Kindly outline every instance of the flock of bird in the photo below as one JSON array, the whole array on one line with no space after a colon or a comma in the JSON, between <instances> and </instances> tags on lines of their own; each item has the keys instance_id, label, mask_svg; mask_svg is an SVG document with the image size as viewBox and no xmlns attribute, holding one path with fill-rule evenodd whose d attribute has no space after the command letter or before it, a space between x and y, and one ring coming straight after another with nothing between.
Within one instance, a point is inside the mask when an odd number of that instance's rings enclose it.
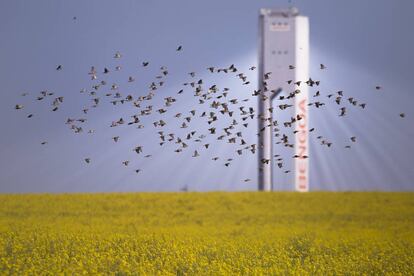
<instances>
[{"instance_id":1,"label":"flock of bird","mask_svg":"<svg viewBox=\"0 0 414 276\"><path fill-rule=\"evenodd\" d=\"M104 79L113 70L122 72L122 67L118 65L112 69L107 67L101 68L91 67L88 73L92 83L90 89L82 89L80 93L88 94L92 104L79 111L86 117L90 109L99 107L102 102L106 100L114 106L119 107L126 105L132 106L136 111L128 118L118 118L107 124L111 129L125 126L134 127L140 129L147 127L154 127L158 136L158 143L161 148L168 143L174 144L174 152L179 153L186 151L191 145L197 147L192 153L193 158L199 157L203 150L216 146L212 143L204 142L209 138L236 146L233 158L223 158L223 166L230 167L234 159L244 154L256 154L258 147L263 146L256 143L248 143L242 134L248 129L250 121L268 120L253 107L246 104L251 99L230 98L230 88L220 88L215 84L206 86L204 80L197 77L197 72L188 72L189 81L183 83L183 87L170 96L164 97L162 106L154 106L152 101L161 87L165 86L169 71L166 66L161 66L155 80L150 82L146 94L140 95L124 95L116 83L110 84ZM323 96L318 90L314 95L310 95L308 106L318 110L328 103L338 106L339 110L338 115L342 117L347 115L348 109L345 104L351 107L365 109L367 103L361 103L354 97L347 97L343 91L339 91ZM275 144L293 148L293 144L289 142L289 135L296 134L293 125L302 118L296 116L285 122L272 121L269 125L257 131L258 136L268 127L273 129ZM293 92L288 95L278 95L278 105L268 111L272 112L290 110L294 107L290 102L297 94L301 93L301 87L305 85L312 87L319 86L320 81L308 80L286 80L292 87ZM242 86L249 86L250 82L245 73L241 72L236 65L232 64L226 68L206 67L207 72L211 74L225 74L238 78ZM166 131L164 126L172 124L165 118L157 119L150 125L146 125L142 122L144 117L150 118L155 114L162 116L166 113L173 113L178 128L188 132L184 135ZM191 89L198 102L198 107L194 107L190 110L176 110L175 104L187 88ZM64 102L64 98L48 91L42 91L35 97L35 101L42 101L51 100L51 112L57 112ZM265 72L263 78L262 89L252 89L252 95L260 100L266 100L274 91L269 88L267 82L272 77L272 72ZM79 134L86 132L92 134L93 130L85 130L83 125L88 119L84 117L78 118L66 118L65 122L74 133ZM147 154L143 145L136 145L131 151L145 158L150 158L152 154ZM190 129L191 122L194 122L196 117L205 121L202 131ZM283 169L285 162L280 153L273 156L278 169ZM332 147L332 142L322 136L316 136L322 146ZM224 128L217 128L217 121L229 122ZM87 156L83 158L86 165L94 161L91 157ZM122 54L117 51L112 58L122 60ZM143 61L141 65L144 69L151 66L149 61ZM123 160L121 166L130 167L130 160ZM24 110L23 104L15 104L15 110ZM212 162L222 160L219 154L211 158ZM118 136L111 137L114 143L118 143L122 137ZM128 83L136 82L134 76L127 76ZM270 164L270 160L262 159L260 163L265 166ZM175 51L179 53L183 51L183 46L178 46ZM58 64L55 71L63 71L63 66ZM348 140L354 144L358 139L354 136ZM320 64L320 70L328 70L324 64ZM132 168L138 175L142 168ZM293 158L308 158L308 156L302 156L294 155ZM382 86L375 86L374 90L381 90ZM399 113L400 118L405 118L405 113ZM255 71L256 67L252 66L247 70ZM310 128L308 132L314 132L316 128ZM32 118L33 114L29 113L26 118ZM296 69L292 64L287 69ZM22 97L27 97L29 93L23 93ZM46 145L48 141L42 141L41 145ZM352 148L349 143L345 148ZM244 179L245 183L252 180ZM283 172L289 173L290 169Z\"/></svg>"}]
</instances>

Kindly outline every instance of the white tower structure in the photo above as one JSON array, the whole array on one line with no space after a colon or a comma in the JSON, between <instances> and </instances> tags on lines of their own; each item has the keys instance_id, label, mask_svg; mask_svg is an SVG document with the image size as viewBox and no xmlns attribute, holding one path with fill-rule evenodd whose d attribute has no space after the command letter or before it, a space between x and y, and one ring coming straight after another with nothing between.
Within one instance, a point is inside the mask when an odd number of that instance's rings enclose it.
<instances>
[{"instance_id":1,"label":"white tower structure","mask_svg":"<svg viewBox=\"0 0 414 276\"><path fill-rule=\"evenodd\" d=\"M258 146L259 156L259 191L273 191L273 168L275 164L273 157L273 132L274 124L273 113L277 116L278 108L272 109L272 102L282 91L289 94L297 89L301 90L287 103L293 105L295 118L299 115L301 119L293 123L296 131L294 141L294 152L300 158L294 158L294 183L296 191L305 192L309 190L308 141L308 86L305 82L309 79L309 26L308 17L300 16L296 9L261 9L259 26L260 32L259 77L259 88L262 96L258 97L259 105L259 142ZM293 83L301 81L302 85L298 86ZM291 158L285 158L285 162L289 162ZM293 80L289 85L288 80Z\"/></svg>"}]
</instances>

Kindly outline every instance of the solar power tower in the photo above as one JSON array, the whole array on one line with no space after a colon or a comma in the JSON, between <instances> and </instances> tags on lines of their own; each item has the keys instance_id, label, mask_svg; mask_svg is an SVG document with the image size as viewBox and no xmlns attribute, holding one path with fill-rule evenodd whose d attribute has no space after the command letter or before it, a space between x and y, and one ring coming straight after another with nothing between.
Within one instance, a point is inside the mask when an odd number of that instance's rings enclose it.
<instances>
[{"instance_id":1,"label":"solar power tower","mask_svg":"<svg viewBox=\"0 0 414 276\"><path fill-rule=\"evenodd\" d=\"M294 170L293 168L295 190L305 192L309 190L308 141L308 87L304 82L309 79L309 23L307 17L299 15L296 8L288 9L261 9L259 22L260 36L259 65L259 88L262 95L258 97L259 117L259 174L258 189L262 191L274 191L273 172L275 164L273 153L275 120L280 109L276 107L272 110L272 103L282 93L288 95L298 89L295 96L287 100L281 101L277 99L278 105L283 103L292 104L294 117L300 116L300 120L296 121L290 129L280 127L287 131L298 130L294 137L294 154L301 157L293 158L285 155L284 162L294 162ZM302 80L302 85L298 86L293 83ZM271 75L264 75L270 71ZM288 80L293 80L289 85Z\"/></svg>"}]
</instances>

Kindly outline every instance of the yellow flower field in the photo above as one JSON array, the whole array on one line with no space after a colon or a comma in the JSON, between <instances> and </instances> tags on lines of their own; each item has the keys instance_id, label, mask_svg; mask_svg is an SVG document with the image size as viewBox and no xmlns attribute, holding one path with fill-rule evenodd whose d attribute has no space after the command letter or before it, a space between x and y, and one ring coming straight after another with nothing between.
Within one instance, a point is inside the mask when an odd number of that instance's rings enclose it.
<instances>
[{"instance_id":1,"label":"yellow flower field","mask_svg":"<svg viewBox=\"0 0 414 276\"><path fill-rule=\"evenodd\" d=\"M295 193L266 193L246 192L242 193L158 193L27 195L0 195L0 273L17 275L28 274L97 274L138 275L215 275L242 274L246 275L309 274L329 275L336 274L391 274L414 275L414 193L328 193L316 192L303 194Z\"/></svg>"}]
</instances>

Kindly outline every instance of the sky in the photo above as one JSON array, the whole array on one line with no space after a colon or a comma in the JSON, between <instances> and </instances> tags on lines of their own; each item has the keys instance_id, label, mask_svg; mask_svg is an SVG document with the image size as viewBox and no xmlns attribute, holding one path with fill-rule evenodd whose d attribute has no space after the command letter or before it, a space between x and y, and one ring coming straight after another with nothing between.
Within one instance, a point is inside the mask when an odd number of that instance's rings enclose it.
<instances>
[{"instance_id":1,"label":"sky","mask_svg":"<svg viewBox=\"0 0 414 276\"><path fill-rule=\"evenodd\" d=\"M248 106L257 107L257 99L250 94L257 86L258 73L247 69L258 64L258 17L260 8L284 8L295 5L303 15L310 17L310 76L321 81L319 89L324 96L342 89L346 95L367 103L366 110L356 109L339 119L337 107L331 103L322 110L310 109L310 126L315 127L315 136L310 138L310 190L349 191L359 190L414 191L414 127L412 105L414 94L412 88L414 53L414 36L411 19L414 2L410 0L333 1L329 0L275 1L220 0L202 1L177 0L171 1L115 1L103 0L45 1L1 0L0 5L0 115L2 123L0 134L0 193L116 192L137 191L177 191L185 187L191 191L237 191L257 189L257 156L250 154L235 158L235 148L211 138L204 140L211 144L210 148L201 152L199 159L191 156L200 145L192 143L187 151L177 155L173 143L160 147L156 129L151 123L163 117L158 114L141 120L146 127L142 129L124 127L110 128L111 122L131 115L134 110L131 106L114 107L108 101L84 115L82 109L91 105L91 99L81 89L91 90L92 83L88 72L93 65L101 72L105 66L112 70L105 80L110 84L117 83L124 94L145 95L162 65L170 71L165 85L153 100L154 107L161 107L164 97L176 97L184 82L191 80L189 72L196 72L196 78L203 78L206 85L230 88L231 98L249 99ZM188 88L165 116L171 117L178 112L187 113L193 109L201 113L198 103ZM234 64L251 80L250 86L242 86L237 78L221 74L209 74L206 68L210 66L224 67ZM51 112L50 100L39 101L34 100L43 89L64 97L64 102L57 112ZM84 134L74 134L65 123L67 118L87 117ZM254 119L243 132L248 144L257 143L257 123ZM281 190L293 190L293 184L290 178L277 173L274 186ZM190 126L200 135L206 131L205 123L195 118ZM176 124L169 124L165 131L185 135L191 129L182 129ZM334 145L329 149L320 145L317 135L327 137ZM148 158L138 156L131 150L137 145L143 145ZM351 149L345 149L353 135L358 138ZM225 158L234 158L229 167L224 166ZM224 128L229 122L219 121L216 128ZM115 144L110 138L119 135L121 140ZM123 55L120 59L113 59L117 50ZM14 110L16 104L25 105L23 110ZM141 67L142 61L150 61L148 68ZM122 65L121 72L113 72L116 65ZM211 161L213 156L221 156L220 162ZM128 76L134 76L136 82L128 83ZM327 66L326 70L319 70L320 62ZM184 46L182 52L175 52L178 45ZM121 164L126 160L130 161L128 168ZM91 164L84 163L84 158L91 158ZM94 129L94 134L87 134L87 129ZM403 112L407 116L403 119L398 115ZM374 87L378 85L382 87L378 92ZM60 64L63 70L54 70ZM25 118L33 112L33 118ZM137 174L134 169L143 170Z\"/></svg>"}]
</instances>

